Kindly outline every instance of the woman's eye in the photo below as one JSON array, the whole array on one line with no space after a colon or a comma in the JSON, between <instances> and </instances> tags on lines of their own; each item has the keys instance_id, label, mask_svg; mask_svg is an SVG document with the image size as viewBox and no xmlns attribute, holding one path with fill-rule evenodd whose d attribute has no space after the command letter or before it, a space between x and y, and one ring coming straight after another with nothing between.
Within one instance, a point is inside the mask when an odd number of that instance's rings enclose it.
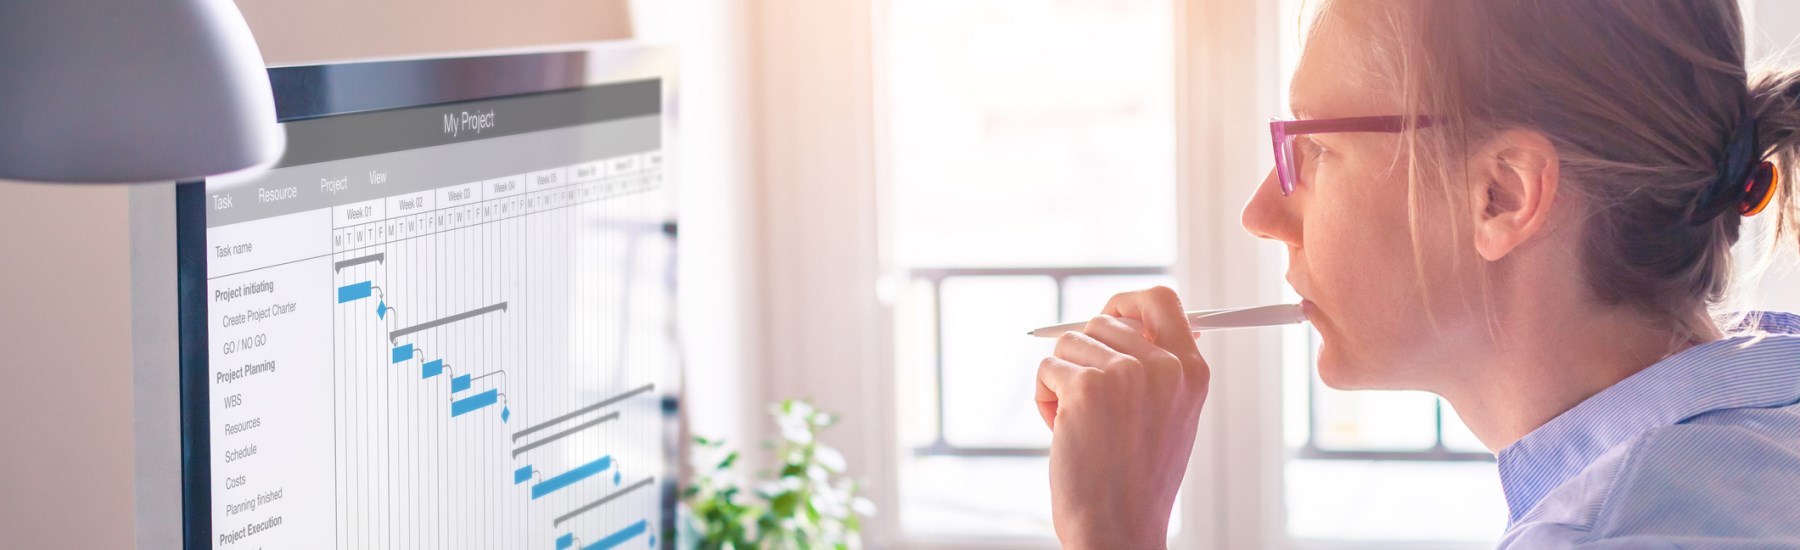
<instances>
[{"instance_id":1,"label":"woman's eye","mask_svg":"<svg viewBox=\"0 0 1800 550\"><path fill-rule=\"evenodd\" d=\"M1296 139L1295 149L1300 161L1300 166L1307 166L1321 159L1329 150L1321 145L1315 140L1308 138L1301 137Z\"/></svg>"}]
</instances>

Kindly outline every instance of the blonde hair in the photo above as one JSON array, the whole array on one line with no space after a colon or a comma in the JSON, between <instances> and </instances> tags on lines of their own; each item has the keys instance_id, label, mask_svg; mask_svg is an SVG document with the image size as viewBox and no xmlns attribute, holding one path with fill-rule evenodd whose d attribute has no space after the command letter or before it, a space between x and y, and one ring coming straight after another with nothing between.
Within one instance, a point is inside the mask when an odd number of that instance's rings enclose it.
<instances>
[{"instance_id":1,"label":"blonde hair","mask_svg":"<svg viewBox=\"0 0 1800 550\"><path fill-rule=\"evenodd\" d=\"M1729 143L1742 124L1755 124L1753 156L1774 161L1784 176L1792 176L1800 146L1800 73L1790 69L1747 75L1743 23L1735 0L1477 0L1324 0L1309 34L1315 37L1323 26L1347 25L1345 32L1364 38L1369 67L1393 86L1407 115L1433 117L1433 127L1405 133L1402 152L1407 162L1414 243L1418 243L1420 202L1428 195L1443 197L1451 212L1463 212L1467 190L1455 185L1470 147L1499 131L1525 128L1544 134L1558 149L1563 192L1578 196L1591 207L1584 213L1583 274L1593 297L1604 305L1629 307L1671 321L1689 337L1718 333L1719 321L1707 313L1726 298L1732 267L1730 250L1744 220L1732 208L1715 217L1700 216L1695 205L1721 185L1743 185L1743 181L1720 181ZM1763 215L1772 216L1770 248L1797 233L1799 209L1792 179L1781 184Z\"/></svg>"}]
</instances>

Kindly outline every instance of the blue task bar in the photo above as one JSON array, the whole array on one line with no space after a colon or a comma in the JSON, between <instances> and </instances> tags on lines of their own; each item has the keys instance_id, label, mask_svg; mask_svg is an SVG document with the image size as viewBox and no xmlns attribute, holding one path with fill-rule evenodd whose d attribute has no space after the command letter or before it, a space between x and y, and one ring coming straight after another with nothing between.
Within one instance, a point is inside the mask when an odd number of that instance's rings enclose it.
<instances>
[{"instance_id":1,"label":"blue task bar","mask_svg":"<svg viewBox=\"0 0 1800 550\"><path fill-rule=\"evenodd\" d=\"M610 550L631 539L644 534L647 530L647 520L641 520L592 544L582 548L582 550Z\"/></svg>"},{"instance_id":2,"label":"blue task bar","mask_svg":"<svg viewBox=\"0 0 1800 550\"><path fill-rule=\"evenodd\" d=\"M603 457L532 486L532 498L536 499L604 471L610 467L611 459L609 455Z\"/></svg>"},{"instance_id":3,"label":"blue task bar","mask_svg":"<svg viewBox=\"0 0 1800 550\"><path fill-rule=\"evenodd\" d=\"M532 476L532 468L529 464L515 470L515 484L519 484L529 480Z\"/></svg>"},{"instance_id":4,"label":"blue task bar","mask_svg":"<svg viewBox=\"0 0 1800 550\"><path fill-rule=\"evenodd\" d=\"M498 399L498 391L492 389L485 392L463 399L453 401L451 405L451 413L453 417L477 410L495 404Z\"/></svg>"},{"instance_id":5,"label":"blue task bar","mask_svg":"<svg viewBox=\"0 0 1800 550\"><path fill-rule=\"evenodd\" d=\"M367 281L344 286L338 287L338 303L344 303L371 296L372 290L372 283Z\"/></svg>"},{"instance_id":6,"label":"blue task bar","mask_svg":"<svg viewBox=\"0 0 1800 550\"><path fill-rule=\"evenodd\" d=\"M452 378L451 383L451 390L454 392L459 392L469 389L471 384L471 379L470 375L466 374Z\"/></svg>"},{"instance_id":7,"label":"blue task bar","mask_svg":"<svg viewBox=\"0 0 1800 550\"><path fill-rule=\"evenodd\" d=\"M429 379L442 373L444 365L442 359L425 362L422 367L422 378Z\"/></svg>"},{"instance_id":8,"label":"blue task bar","mask_svg":"<svg viewBox=\"0 0 1800 550\"><path fill-rule=\"evenodd\" d=\"M556 539L556 550L563 550L573 546L573 534L564 534Z\"/></svg>"},{"instance_id":9,"label":"blue task bar","mask_svg":"<svg viewBox=\"0 0 1800 550\"><path fill-rule=\"evenodd\" d=\"M393 348L392 353L392 363L399 363L413 358L415 348L411 343Z\"/></svg>"}]
</instances>

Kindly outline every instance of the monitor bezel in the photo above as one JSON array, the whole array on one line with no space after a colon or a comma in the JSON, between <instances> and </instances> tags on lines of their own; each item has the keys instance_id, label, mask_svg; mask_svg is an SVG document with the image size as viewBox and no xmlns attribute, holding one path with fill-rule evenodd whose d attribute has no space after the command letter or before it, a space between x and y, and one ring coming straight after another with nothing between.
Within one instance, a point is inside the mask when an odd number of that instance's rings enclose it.
<instances>
[{"instance_id":1,"label":"monitor bezel","mask_svg":"<svg viewBox=\"0 0 1800 550\"><path fill-rule=\"evenodd\" d=\"M653 77L661 82L663 113L663 151L668 167L663 181L672 188L679 154L673 142L677 80L672 49L631 42L595 42L455 53L445 55L367 59L315 64L271 66L268 70L280 123L319 118L556 92ZM213 549L210 425L205 181L184 181L175 185L175 230L178 297L181 505L183 549ZM658 547L673 548L680 444L679 401L681 377L679 353L655 391L662 412L663 458ZM678 214L672 209L664 230L676 248Z\"/></svg>"}]
</instances>

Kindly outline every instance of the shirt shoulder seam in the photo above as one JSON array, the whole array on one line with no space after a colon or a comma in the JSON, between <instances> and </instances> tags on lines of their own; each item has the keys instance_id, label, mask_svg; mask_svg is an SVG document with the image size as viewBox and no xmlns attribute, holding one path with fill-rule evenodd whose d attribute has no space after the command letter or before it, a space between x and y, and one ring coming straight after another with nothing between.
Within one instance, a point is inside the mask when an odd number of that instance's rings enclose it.
<instances>
[{"instance_id":1,"label":"shirt shoulder seam","mask_svg":"<svg viewBox=\"0 0 1800 550\"><path fill-rule=\"evenodd\" d=\"M1606 495L1600 502L1587 532L1588 539L1592 540L1597 534L1604 531L1600 528L1612 518L1613 500L1623 493L1629 492L1637 476L1633 475L1639 467L1642 460L1637 451L1642 446L1648 444L1650 440L1661 435L1659 429L1650 429L1640 434L1625 443L1621 451L1623 455L1619 467L1613 472Z\"/></svg>"}]
</instances>

